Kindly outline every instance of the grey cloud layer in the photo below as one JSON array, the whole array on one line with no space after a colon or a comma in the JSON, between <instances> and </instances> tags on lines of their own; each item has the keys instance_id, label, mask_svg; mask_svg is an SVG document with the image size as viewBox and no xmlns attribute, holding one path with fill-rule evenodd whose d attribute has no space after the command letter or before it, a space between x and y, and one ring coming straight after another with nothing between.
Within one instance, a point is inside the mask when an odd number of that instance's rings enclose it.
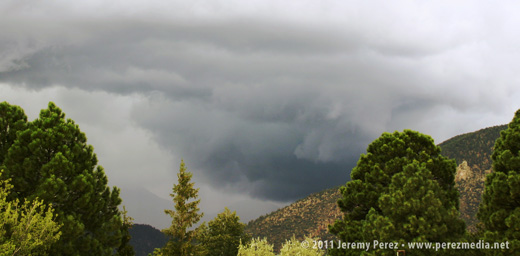
<instances>
[{"instance_id":1,"label":"grey cloud layer","mask_svg":"<svg viewBox=\"0 0 520 256\"><path fill-rule=\"evenodd\" d=\"M308 2L307 7L283 12L273 6L256 3L258 10L239 4L238 10L225 3L200 9L177 3L180 10L170 7L154 16L150 10L137 15L120 14L113 10L94 15L92 11L74 18L80 8L59 11L56 17L30 13L25 6L20 13L6 15L0 26L5 32L0 35L0 82L32 89L60 86L128 95L143 94L150 100L134 106L132 118L136 124L150 131L161 146L186 159L193 168L203 172L205 181L216 188L234 189L264 199L291 200L323 188L344 183L351 168L368 143L384 131L412 128L444 138L452 134L461 124L452 124L453 128L431 127L440 123L456 122L460 115L492 115L510 108L504 104L518 93L511 81L518 81L518 75L509 67L518 64L519 54L507 50L519 39L510 37L507 31L513 28L514 21L486 11L486 6L444 13L439 6L394 5L374 7L361 2L351 5L338 6L326 0L320 7Z\"/></svg>"}]
</instances>

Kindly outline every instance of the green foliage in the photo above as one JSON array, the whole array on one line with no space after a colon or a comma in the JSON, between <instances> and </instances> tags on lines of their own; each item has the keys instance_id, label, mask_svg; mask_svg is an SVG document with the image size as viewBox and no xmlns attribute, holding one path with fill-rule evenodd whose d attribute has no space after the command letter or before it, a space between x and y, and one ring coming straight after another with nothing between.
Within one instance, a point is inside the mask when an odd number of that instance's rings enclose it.
<instances>
[{"instance_id":1,"label":"green foliage","mask_svg":"<svg viewBox=\"0 0 520 256\"><path fill-rule=\"evenodd\" d=\"M500 242L510 241L510 250L490 250L486 252L489 255L516 255L520 253L520 110L518 110L506 130L502 131L500 137L496 140L494 151L492 155L493 163L493 172L487 176L482 202L479 209L478 216L482 223L481 237L487 241Z\"/></svg>"},{"instance_id":2,"label":"green foliage","mask_svg":"<svg viewBox=\"0 0 520 256\"><path fill-rule=\"evenodd\" d=\"M249 241L251 237L244 232L245 224L240 223L240 218L236 215L236 211L232 212L227 208L225 208L224 212L220 213L213 220L209 221L208 226L202 225L203 229L201 239L202 244L206 250L208 256L233 256L237 255L240 241Z\"/></svg>"},{"instance_id":3,"label":"green foliage","mask_svg":"<svg viewBox=\"0 0 520 256\"><path fill-rule=\"evenodd\" d=\"M456 169L455 162L440 155L440 148L435 145L431 137L409 130L401 132L385 133L369 145L366 154L361 155L357 165L351 172L351 181L341 188L343 196L337 203L344 214L343 220L336 221L334 225L330 227L330 231L338 236L342 241L363 242L371 242L375 239L379 241L430 241L434 242L445 241L455 241L463 236L465 228L463 221L457 218L458 206L458 192L455 186L454 177ZM355 250L332 250L332 255L359 255L361 251ZM447 216L441 216L433 212L432 204L438 212ZM385 251L389 256L396 252ZM436 228L432 231L425 232L429 228Z\"/></svg>"},{"instance_id":4,"label":"green foliage","mask_svg":"<svg viewBox=\"0 0 520 256\"><path fill-rule=\"evenodd\" d=\"M314 239L310 237L304 237L303 241L298 241L294 235L290 240L288 240L284 243L280 252L280 256L292 256L296 255L303 256L319 256L324 255L324 251L321 251L318 247L314 248L314 241L321 240L316 238Z\"/></svg>"},{"instance_id":5,"label":"green foliage","mask_svg":"<svg viewBox=\"0 0 520 256\"><path fill-rule=\"evenodd\" d=\"M122 217L123 221L120 232L121 232L122 236L121 243L117 251L117 255L122 256L131 256L135 255L134 249L130 243L131 238L130 231L129 231L133 226L133 218L129 216L127 216L127 211L125 206L123 206Z\"/></svg>"},{"instance_id":6,"label":"green foliage","mask_svg":"<svg viewBox=\"0 0 520 256\"><path fill-rule=\"evenodd\" d=\"M430 171L415 162L404 167L402 172L394 175L388 191L379 198L379 206L382 212L378 212L372 207L367 216L367 221L363 223L364 238L369 241L375 240L403 244L410 242L445 242L460 241L464 228L464 224L459 218L459 213L453 204L450 208L443 207L444 194L440 186L434 179ZM370 252L376 255L394 255L394 251L377 249ZM414 255L432 255L432 251L414 251ZM459 236L452 236L454 231L459 232ZM449 252L441 252L443 256Z\"/></svg>"},{"instance_id":7,"label":"green foliage","mask_svg":"<svg viewBox=\"0 0 520 256\"><path fill-rule=\"evenodd\" d=\"M152 256L163 256L164 254L162 253L162 249L158 248L155 248L153 252L147 255Z\"/></svg>"},{"instance_id":8,"label":"green foliage","mask_svg":"<svg viewBox=\"0 0 520 256\"><path fill-rule=\"evenodd\" d=\"M494 148L494 151L492 155L493 165L493 170L496 172L500 172L507 173L511 171L520 171L520 108L515 114L515 116L512 121L508 125L508 129L501 131L500 136L496 141Z\"/></svg>"},{"instance_id":9,"label":"green foliage","mask_svg":"<svg viewBox=\"0 0 520 256\"><path fill-rule=\"evenodd\" d=\"M294 235L290 240L286 240L282 247L279 256L293 256L297 255L302 256L319 256L324 255L324 252L317 248L313 248L315 240L320 240L318 239L313 239L307 236L304 237L303 241L298 241ZM273 251L273 245L268 242L266 238L261 239L257 238L251 240L249 244L245 245L240 241L238 249L238 256L274 256L275 254ZM221 255L227 255L226 253Z\"/></svg>"},{"instance_id":10,"label":"green foliage","mask_svg":"<svg viewBox=\"0 0 520 256\"><path fill-rule=\"evenodd\" d=\"M59 240L61 233L59 230L61 226L53 220L55 216L52 207L46 206L43 202L38 200L32 201L25 201L21 203L17 199L13 201L7 201L7 197L12 187L8 180L0 180L0 256L15 255L47 255L49 247L54 243ZM0 171L1 178L3 171Z\"/></svg>"},{"instance_id":11,"label":"green foliage","mask_svg":"<svg viewBox=\"0 0 520 256\"><path fill-rule=\"evenodd\" d=\"M13 190L9 196L9 200L32 201L39 197L44 203L52 206L57 214L57 222L63 225L61 239L51 247L51 255L112 255L121 245L122 236L121 231L123 223L118 206L121 202L118 188L110 189L107 185L107 179L101 166L97 166L97 159L93 151L93 147L87 144L85 135L71 119L65 119L65 115L56 105L51 102L48 107L40 112L39 118L26 124L25 129L17 132L16 138L10 147L4 161L6 176L12 179Z\"/></svg>"},{"instance_id":12,"label":"green foliage","mask_svg":"<svg viewBox=\"0 0 520 256\"><path fill-rule=\"evenodd\" d=\"M2 102L0 105L0 166L2 166L6 155L7 155L8 150L15 140L18 132L24 130L26 126L27 122L27 118L22 108L8 104L7 102Z\"/></svg>"},{"instance_id":13,"label":"green foliage","mask_svg":"<svg viewBox=\"0 0 520 256\"><path fill-rule=\"evenodd\" d=\"M196 255L203 254L203 248L195 240L199 235L202 229L198 228L192 230L188 230L202 218L203 213L199 213L199 206L200 200L194 200L198 198L198 193L199 189L194 189L194 183L191 183L192 173L186 171L184 161L181 161L179 173L177 174L178 180L178 184L174 184L173 189L173 193L169 195L173 198L174 206L174 210L165 210L165 213L172 217L172 225L167 229L161 231L169 237L169 240L165 247L160 251L164 255Z\"/></svg>"},{"instance_id":14,"label":"green foliage","mask_svg":"<svg viewBox=\"0 0 520 256\"><path fill-rule=\"evenodd\" d=\"M250 243L246 245L243 245L241 241L240 243L237 256L273 256L275 255L273 251L273 245L269 243L266 239L266 238L261 239L259 238L255 238L257 239L252 239Z\"/></svg>"}]
</instances>

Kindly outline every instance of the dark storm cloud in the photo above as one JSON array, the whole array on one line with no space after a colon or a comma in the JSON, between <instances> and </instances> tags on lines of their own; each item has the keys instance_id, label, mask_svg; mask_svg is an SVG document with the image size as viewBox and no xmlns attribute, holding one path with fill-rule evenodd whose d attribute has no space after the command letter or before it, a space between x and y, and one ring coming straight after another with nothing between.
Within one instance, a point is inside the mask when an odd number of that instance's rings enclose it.
<instances>
[{"instance_id":1,"label":"dark storm cloud","mask_svg":"<svg viewBox=\"0 0 520 256\"><path fill-rule=\"evenodd\" d=\"M304 100L285 100L267 92L261 95L248 91L235 94L232 98L227 98L226 102L233 103L234 109L227 105L223 108L216 102L194 103L189 100L179 102L158 96L146 104L136 106L134 113L135 120L142 126L152 131L156 139L162 146L174 151L176 155L182 156L196 170L203 170L208 183L216 187L231 187L235 191L246 193L258 198L284 201L297 199L311 192L345 183L349 178L349 171L355 164L359 155L374 136L360 126L342 118L332 117L327 109L319 107L310 96ZM258 100L248 98L256 95Z\"/></svg>"},{"instance_id":2,"label":"dark storm cloud","mask_svg":"<svg viewBox=\"0 0 520 256\"><path fill-rule=\"evenodd\" d=\"M492 48L504 49L497 26L506 31L514 23L492 13L481 18L482 7L456 12L446 12L442 7L417 4L368 4L363 1L341 5L328 0L317 4L310 1L300 6L293 5L287 11L273 3L264 5L254 2L255 8L239 2L232 4L206 2L200 6L176 2L162 9L156 1L153 12L137 3L126 11L108 6L98 12L72 5L62 10L57 2L40 6L43 14L33 11L31 5L10 3L0 25L0 82L35 90L56 86L121 95L145 95L146 99L132 106L133 123L149 131L161 147L185 159L193 170L204 174L200 179L214 188L249 194L254 197L285 201L304 196L311 192L346 182L350 171L369 142L384 132L406 128L423 129L425 133L446 129L429 123L447 116L455 123L459 113L485 114L501 112L500 102L508 101L515 91L506 77L516 82L517 74L504 67L514 66L519 58L502 51L496 53ZM57 16L45 15L56 9ZM512 46L519 39L509 38Z\"/></svg>"}]
</instances>

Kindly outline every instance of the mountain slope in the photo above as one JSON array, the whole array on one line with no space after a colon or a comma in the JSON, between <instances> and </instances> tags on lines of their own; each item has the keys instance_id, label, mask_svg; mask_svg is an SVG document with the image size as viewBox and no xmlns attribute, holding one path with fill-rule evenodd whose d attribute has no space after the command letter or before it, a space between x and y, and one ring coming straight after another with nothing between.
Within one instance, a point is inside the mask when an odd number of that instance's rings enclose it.
<instances>
[{"instance_id":1,"label":"mountain slope","mask_svg":"<svg viewBox=\"0 0 520 256\"><path fill-rule=\"evenodd\" d=\"M508 125L500 125L479 130L475 132L459 135L439 144L442 150L442 154L457 161L458 167L457 174L455 178L460 194L460 208L461 216L466 222L468 230L472 232L477 232L476 225L478 221L476 217L484 188L484 184L486 175L491 172L492 162L491 157L495 141L500 135L500 131L505 130Z\"/></svg>"},{"instance_id":2,"label":"mountain slope","mask_svg":"<svg viewBox=\"0 0 520 256\"><path fill-rule=\"evenodd\" d=\"M299 240L305 235L310 235L314 237L319 237L324 240L333 238L332 234L328 233L328 225L333 223L335 219L341 218L342 214L336 203L340 196L339 188L337 187L312 194L305 198L301 199L290 205L258 218L249 222L246 228L246 232L250 233L254 237L266 237L270 243L274 244L276 250L280 249L285 240L289 240L294 233Z\"/></svg>"},{"instance_id":3,"label":"mountain slope","mask_svg":"<svg viewBox=\"0 0 520 256\"><path fill-rule=\"evenodd\" d=\"M168 239L162 232L155 228L149 225L141 224L134 224L129 231L131 236L130 244L133 246L136 256L146 256L150 253L152 253L155 248L161 248L167 243Z\"/></svg>"},{"instance_id":4,"label":"mountain slope","mask_svg":"<svg viewBox=\"0 0 520 256\"><path fill-rule=\"evenodd\" d=\"M337 187L312 194L305 198L301 199L290 205L258 218L249 222L245 230L255 237L266 237L270 243L274 244L275 249L279 249L282 243L291 238L293 234L299 239L306 235L323 238L322 240L333 238L327 227L337 219L343 216L336 203L341 196ZM460 194L460 208L462 217L466 222L470 231L475 231L476 214L484 186L485 175L490 171L492 148L501 131L507 128L507 124L483 129L474 132L456 136L440 144L443 155L455 159L458 165L456 179Z\"/></svg>"},{"instance_id":5,"label":"mountain slope","mask_svg":"<svg viewBox=\"0 0 520 256\"><path fill-rule=\"evenodd\" d=\"M442 150L442 154L445 156L456 160L458 165L465 161L472 167L475 166L482 170L487 170L491 169L491 157L492 151L495 141L500 135L500 131L505 130L508 125L501 125L482 129L474 132L459 135L439 144Z\"/></svg>"}]
</instances>

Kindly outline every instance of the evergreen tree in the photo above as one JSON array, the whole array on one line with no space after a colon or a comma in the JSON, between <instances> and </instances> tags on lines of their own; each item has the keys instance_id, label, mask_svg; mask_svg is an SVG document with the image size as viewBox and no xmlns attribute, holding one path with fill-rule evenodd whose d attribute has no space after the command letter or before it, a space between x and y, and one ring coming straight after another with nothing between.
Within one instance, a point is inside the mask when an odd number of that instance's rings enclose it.
<instances>
[{"instance_id":1,"label":"evergreen tree","mask_svg":"<svg viewBox=\"0 0 520 256\"><path fill-rule=\"evenodd\" d=\"M233 256L237 255L240 241L247 241L251 238L244 231L246 225L239 222L240 218L236 214L236 212L232 212L227 208L225 208L224 212L220 213L212 220L208 222L208 226L202 225L203 229L201 239L202 244L207 251L207 256Z\"/></svg>"},{"instance_id":2,"label":"evergreen tree","mask_svg":"<svg viewBox=\"0 0 520 256\"><path fill-rule=\"evenodd\" d=\"M120 256L131 256L135 255L135 253L134 249L130 244L131 237L130 232L129 230L132 228L133 224L133 218L129 216L127 216L127 211L125 206L123 206L122 217L123 223L120 231L122 236L121 243L116 253Z\"/></svg>"},{"instance_id":3,"label":"evergreen tree","mask_svg":"<svg viewBox=\"0 0 520 256\"><path fill-rule=\"evenodd\" d=\"M267 239L265 238L262 239L258 238L253 238L249 244L243 245L242 242L240 243L237 256L275 256L274 252L273 251L273 245L268 243Z\"/></svg>"},{"instance_id":4,"label":"evergreen tree","mask_svg":"<svg viewBox=\"0 0 520 256\"><path fill-rule=\"evenodd\" d=\"M344 214L343 219L336 221L329 229L343 241L356 242L370 242L374 240L390 242L419 240L436 242L443 241L456 241L464 234L465 228L464 222L458 218L458 192L455 187L454 177L456 170L455 162L444 157L440 153L440 148L435 145L431 137L409 130L403 132L385 133L369 145L366 154L361 155L357 165L351 172L351 180L340 189L343 196L337 203ZM359 255L362 251L338 249L331 251L332 255ZM395 255L394 251L386 251L379 255ZM434 204L439 212L435 214L430 204ZM424 230L431 227L435 227L436 231L426 232ZM439 218L440 214L448 214ZM435 215L434 219L428 218Z\"/></svg>"},{"instance_id":5,"label":"evergreen tree","mask_svg":"<svg viewBox=\"0 0 520 256\"><path fill-rule=\"evenodd\" d=\"M8 150L15 140L17 135L17 132L25 129L27 122L27 117L24 112L23 109L18 106L13 106L6 102L2 102L0 105L0 166L2 166Z\"/></svg>"},{"instance_id":6,"label":"evergreen tree","mask_svg":"<svg viewBox=\"0 0 520 256\"><path fill-rule=\"evenodd\" d=\"M449 208L442 206L445 194L441 187L435 180L430 170L415 162L404 167L402 172L394 175L387 192L382 194L378 202L381 213L372 208L366 217L367 221L363 223L364 239L371 241L376 240L382 242L397 242L400 249L408 249L400 245L410 242L463 242L464 223L459 217L459 212L453 204ZM460 255L461 251L447 250L415 250L412 255ZM370 248L368 255L395 255L395 250L379 249ZM458 236L454 236L451 232L458 232Z\"/></svg>"},{"instance_id":7,"label":"evergreen tree","mask_svg":"<svg viewBox=\"0 0 520 256\"><path fill-rule=\"evenodd\" d=\"M301 256L320 256L324 255L324 251L320 250L317 244L315 248L315 241L319 241L319 238L312 239L311 237L304 237L302 242L298 241L294 235L292 238L284 243L280 252L280 256L292 256L296 255Z\"/></svg>"},{"instance_id":8,"label":"evergreen tree","mask_svg":"<svg viewBox=\"0 0 520 256\"><path fill-rule=\"evenodd\" d=\"M165 210L165 213L169 215L172 219L172 225L167 229L161 231L169 237L169 240L163 249L153 253L163 255L187 256L190 255L198 255L203 254L203 249L196 240L199 236L201 230L200 227L193 230L189 229L198 222L202 217L204 213L199 213L199 207L200 199L197 199L199 189L194 189L194 183L191 181L192 173L186 171L184 161L181 161L179 173L177 174L178 180L178 184L174 184L173 189L173 193L169 195L173 198L174 206L174 210Z\"/></svg>"},{"instance_id":9,"label":"evergreen tree","mask_svg":"<svg viewBox=\"0 0 520 256\"><path fill-rule=\"evenodd\" d=\"M148 254L148 256L163 256L162 249L160 248L155 248L153 252Z\"/></svg>"},{"instance_id":10,"label":"evergreen tree","mask_svg":"<svg viewBox=\"0 0 520 256\"><path fill-rule=\"evenodd\" d=\"M4 162L6 176L12 180L13 189L10 195L11 200L15 199L32 201L38 198L54 208L58 216L56 221L63 225L61 239L51 247L51 255L112 255L121 244L121 235L122 221L118 206L121 202L118 188L110 189L107 185L107 179L101 166L97 166L97 159L93 151L93 147L87 144L85 135L71 119L65 119L65 115L52 101L47 108L40 112L39 118L27 124L24 130L17 132L16 138L10 147Z\"/></svg>"},{"instance_id":11,"label":"evergreen tree","mask_svg":"<svg viewBox=\"0 0 520 256\"><path fill-rule=\"evenodd\" d=\"M491 255L516 255L520 254L520 110L518 110L506 130L502 131L500 136L496 141L492 155L493 165L493 172L486 177L485 187L482 199L477 216L482 223L481 229L482 239L488 242L509 242L509 249L499 250L485 250L486 254Z\"/></svg>"},{"instance_id":12,"label":"evergreen tree","mask_svg":"<svg viewBox=\"0 0 520 256\"><path fill-rule=\"evenodd\" d=\"M8 201L7 197L12 187L8 180L0 180L0 255L47 255L49 247L59 239L61 234L59 230L61 226L54 221L55 216L52 207L45 206L42 201L38 200L32 202L26 201L20 204L19 200ZM0 171L1 178L3 171Z\"/></svg>"}]
</instances>

